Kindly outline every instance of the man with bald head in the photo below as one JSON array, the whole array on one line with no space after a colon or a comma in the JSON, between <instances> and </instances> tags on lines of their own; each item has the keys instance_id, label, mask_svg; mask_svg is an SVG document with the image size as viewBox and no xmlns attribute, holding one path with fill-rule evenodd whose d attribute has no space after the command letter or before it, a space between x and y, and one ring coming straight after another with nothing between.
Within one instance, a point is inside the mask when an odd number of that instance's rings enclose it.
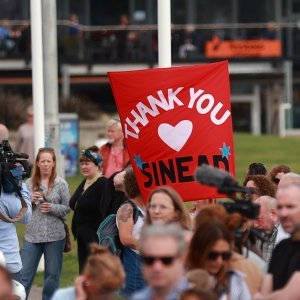
<instances>
[{"instance_id":1,"label":"man with bald head","mask_svg":"<svg viewBox=\"0 0 300 300\"><path fill-rule=\"evenodd\" d=\"M32 167L35 159L34 152L34 115L33 106L31 105L29 106L28 106L26 111L27 121L19 126L18 130L17 130L15 146L15 151L24 153L28 154L29 158L28 160L31 167Z\"/></svg>"},{"instance_id":2,"label":"man with bald head","mask_svg":"<svg viewBox=\"0 0 300 300\"><path fill-rule=\"evenodd\" d=\"M258 246L261 250L262 254L262 258L266 261L268 266L270 261L272 253L275 247L280 241L289 237L289 234L284 231L279 221L277 210L277 201L275 198L268 196L261 196L255 200L255 204L256 203L260 205L260 211L259 215L257 219L253 221L253 227L260 230L265 238L265 241L258 241Z\"/></svg>"},{"instance_id":3,"label":"man with bald head","mask_svg":"<svg viewBox=\"0 0 300 300\"><path fill-rule=\"evenodd\" d=\"M9 132L7 128L4 124L0 123L0 143L4 140L8 140L9 136Z\"/></svg>"},{"instance_id":4,"label":"man with bald head","mask_svg":"<svg viewBox=\"0 0 300 300\"><path fill-rule=\"evenodd\" d=\"M277 200L277 207L279 220L284 230L291 235L291 237L280 242L275 248L269 266L269 273L273 275L273 289L275 290L283 288L295 271L300 271L300 183L291 183L284 185L278 187L276 198Z\"/></svg>"},{"instance_id":5,"label":"man with bald head","mask_svg":"<svg viewBox=\"0 0 300 300\"><path fill-rule=\"evenodd\" d=\"M281 177L281 178L278 185L278 188L289 185L290 184L295 183L300 184L300 175L296 173L290 172L285 174Z\"/></svg>"}]
</instances>

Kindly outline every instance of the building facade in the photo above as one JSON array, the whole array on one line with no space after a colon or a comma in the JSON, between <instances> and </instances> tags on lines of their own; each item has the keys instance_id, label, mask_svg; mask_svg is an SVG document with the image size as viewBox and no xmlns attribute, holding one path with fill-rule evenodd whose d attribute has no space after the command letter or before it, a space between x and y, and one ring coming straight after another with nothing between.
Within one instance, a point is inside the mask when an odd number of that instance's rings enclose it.
<instances>
[{"instance_id":1,"label":"building facade","mask_svg":"<svg viewBox=\"0 0 300 300\"><path fill-rule=\"evenodd\" d=\"M300 0L254 0L250 1L238 0L171 0L172 20L172 65L207 63L225 59L229 61L232 97L232 110L235 130L248 131L253 133L284 134L287 129L300 127L300 4ZM157 67L157 4L157 0L112 0L108 1L90 0L85 1L75 0L59 0L57 4L57 25L60 96L65 97L75 94L86 96L103 103L104 107L113 106L113 99L106 74L109 70L127 70ZM4 91L9 89L19 93L30 93L31 86L30 41L30 0L0 0L0 25L9 29L15 34L8 38L15 45L10 49L6 49L0 39L0 86Z\"/></svg>"}]
</instances>

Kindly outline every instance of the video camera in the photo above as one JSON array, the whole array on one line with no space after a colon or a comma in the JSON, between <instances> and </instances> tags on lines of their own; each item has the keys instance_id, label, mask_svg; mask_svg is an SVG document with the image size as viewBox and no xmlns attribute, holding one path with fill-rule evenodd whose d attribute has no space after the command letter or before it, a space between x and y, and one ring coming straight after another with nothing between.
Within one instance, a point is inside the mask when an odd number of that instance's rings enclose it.
<instances>
[{"instance_id":1,"label":"video camera","mask_svg":"<svg viewBox=\"0 0 300 300\"><path fill-rule=\"evenodd\" d=\"M0 219L6 222L10 222L11 223L19 221L23 216L27 210L27 206L26 202L23 197L21 192L22 186L22 180L29 176L29 170L28 155L24 153L14 152L13 151L8 141L9 140L3 140L0 144L0 194L3 187L3 193L15 193L19 196L22 206L18 214L15 218L10 218L4 215L0 211Z\"/></svg>"},{"instance_id":2,"label":"video camera","mask_svg":"<svg viewBox=\"0 0 300 300\"><path fill-rule=\"evenodd\" d=\"M237 199L236 193L240 192L250 196L254 193L254 189L239 185L237 181L227 172L207 165L201 165L196 171L195 177L196 181L202 184L216 187L219 193L228 195L227 196L231 199L235 201L232 203L228 202L223 204L226 209L228 213L236 212L248 219L256 219L259 214L259 205L254 203L250 200ZM252 197L246 197L250 199Z\"/></svg>"},{"instance_id":3,"label":"video camera","mask_svg":"<svg viewBox=\"0 0 300 300\"><path fill-rule=\"evenodd\" d=\"M254 189L239 185L237 181L227 172L219 169L211 167L207 165L202 165L197 168L195 176L196 181L202 184L210 186L216 187L219 193L228 195L227 196L234 201L222 203L226 210L229 214L233 213L237 213L241 215L245 220L251 219L255 219L259 216L260 207L259 205L251 201L251 196L254 192ZM251 228L248 231L235 230L235 243L236 247L241 254L244 248L247 239L251 240L252 237L260 239L261 241L265 241L264 237L257 229ZM245 193L248 200L240 199L236 197L236 193Z\"/></svg>"},{"instance_id":4,"label":"video camera","mask_svg":"<svg viewBox=\"0 0 300 300\"><path fill-rule=\"evenodd\" d=\"M8 193L17 192L13 182L12 181L12 177L17 185L21 188L22 179L26 178L29 174L29 170L28 155L24 153L14 152L13 151L8 141L9 140L3 140L0 144L0 187L2 184L4 192Z\"/></svg>"}]
</instances>

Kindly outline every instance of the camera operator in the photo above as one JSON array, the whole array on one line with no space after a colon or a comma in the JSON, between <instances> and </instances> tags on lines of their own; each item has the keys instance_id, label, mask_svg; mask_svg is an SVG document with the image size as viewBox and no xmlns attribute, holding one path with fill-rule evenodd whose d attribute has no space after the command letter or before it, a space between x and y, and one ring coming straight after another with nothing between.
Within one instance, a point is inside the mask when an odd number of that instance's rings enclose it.
<instances>
[{"instance_id":1,"label":"camera operator","mask_svg":"<svg viewBox=\"0 0 300 300\"><path fill-rule=\"evenodd\" d=\"M19 250L19 243L15 223L10 223L0 220L0 251L2 251L4 255L7 269L15 280L20 281L20 272L22 268L22 264L20 255ZM17 193L7 193L3 191L3 185L1 189L0 202L0 210L3 215L10 218L15 218L18 214L22 206L20 200L16 194ZM31 202L30 199L30 195L25 184L26 183L22 183L21 193L28 207L28 208L22 219L18 222L25 224L30 220L32 212Z\"/></svg>"},{"instance_id":2,"label":"camera operator","mask_svg":"<svg viewBox=\"0 0 300 300\"><path fill-rule=\"evenodd\" d=\"M252 226L260 231L264 238L263 240L257 240L256 244L260 249L262 253L262 258L266 261L268 266L274 249L277 244L282 240L288 238L290 235L284 231L282 226L279 221L277 209L277 201L275 198L268 196L261 196L254 201L260 205L260 211L259 215L257 219L253 220Z\"/></svg>"},{"instance_id":3,"label":"camera operator","mask_svg":"<svg viewBox=\"0 0 300 300\"><path fill-rule=\"evenodd\" d=\"M4 124L0 123L0 142L1 144L2 140L7 140L9 136L9 132L7 127Z\"/></svg>"}]
</instances>

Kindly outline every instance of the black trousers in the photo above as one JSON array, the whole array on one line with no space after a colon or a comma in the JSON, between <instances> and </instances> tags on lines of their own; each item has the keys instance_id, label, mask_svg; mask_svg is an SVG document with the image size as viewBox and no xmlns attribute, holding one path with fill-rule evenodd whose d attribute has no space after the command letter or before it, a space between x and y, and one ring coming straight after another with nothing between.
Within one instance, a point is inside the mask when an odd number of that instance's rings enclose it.
<instances>
[{"instance_id":1,"label":"black trousers","mask_svg":"<svg viewBox=\"0 0 300 300\"><path fill-rule=\"evenodd\" d=\"M77 226L77 245L78 255L79 273L81 274L84 268L87 258L90 253L89 249L89 245L94 242L98 244L98 238L96 233L96 229L89 226L87 225L81 224Z\"/></svg>"}]
</instances>

